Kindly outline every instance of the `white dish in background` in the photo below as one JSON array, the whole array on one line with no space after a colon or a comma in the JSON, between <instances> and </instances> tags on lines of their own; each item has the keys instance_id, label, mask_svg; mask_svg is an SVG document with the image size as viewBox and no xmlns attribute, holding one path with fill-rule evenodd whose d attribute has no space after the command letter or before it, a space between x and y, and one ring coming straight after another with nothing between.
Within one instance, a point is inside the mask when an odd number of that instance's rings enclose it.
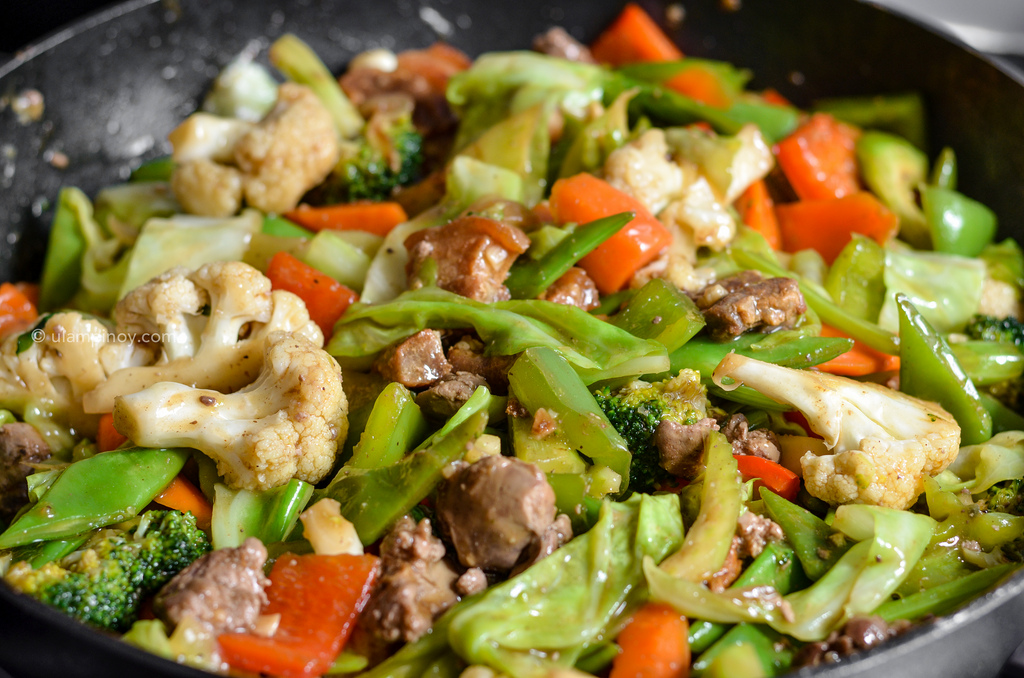
<instances>
[{"instance_id":1,"label":"white dish in background","mask_svg":"<svg viewBox=\"0 0 1024 678\"><path fill-rule=\"evenodd\" d=\"M886 6L937 25L980 51L1001 54L1024 54L1024 0L872 0L877 4Z\"/></svg>"}]
</instances>

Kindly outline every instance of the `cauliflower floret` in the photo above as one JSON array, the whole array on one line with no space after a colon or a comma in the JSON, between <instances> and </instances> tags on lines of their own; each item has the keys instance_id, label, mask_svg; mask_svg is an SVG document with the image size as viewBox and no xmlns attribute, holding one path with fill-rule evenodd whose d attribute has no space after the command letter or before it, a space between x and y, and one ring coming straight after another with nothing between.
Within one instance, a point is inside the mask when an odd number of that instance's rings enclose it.
<instances>
[{"instance_id":1,"label":"cauliflower floret","mask_svg":"<svg viewBox=\"0 0 1024 678\"><path fill-rule=\"evenodd\" d=\"M323 181L338 161L340 148L335 125L329 112L310 89L294 83L284 83L279 87L276 105L259 124L202 113L193 114L169 135L176 167L172 176L171 187L182 206L191 213L209 216L230 216L239 210L243 196L249 205L269 213L281 213L294 208L303 194Z\"/></svg>"},{"instance_id":2,"label":"cauliflower floret","mask_svg":"<svg viewBox=\"0 0 1024 678\"><path fill-rule=\"evenodd\" d=\"M263 490L284 484L294 477L315 484L331 470L339 442L346 438L348 426L348 407L338 363L317 345L305 339L283 332L272 332L267 339L262 371L253 383L230 396L214 390L199 389L164 381L132 394L116 397L113 410L115 428L137 444L156 447L194 447L216 460L218 471L232 488Z\"/></svg>"},{"instance_id":3,"label":"cauliflower floret","mask_svg":"<svg viewBox=\"0 0 1024 678\"><path fill-rule=\"evenodd\" d=\"M329 112L308 87L286 82L279 87L277 104L260 124L240 139L234 148L234 161L242 172L245 197L249 204L265 212L280 213L294 208L303 194L323 181L339 159L339 146L336 128Z\"/></svg>"},{"instance_id":4,"label":"cauliflower floret","mask_svg":"<svg viewBox=\"0 0 1024 678\"><path fill-rule=\"evenodd\" d=\"M237 213L241 207L242 199L242 175L236 168L221 164L205 158L195 160L176 166L171 178L171 187L182 206L187 212L213 217L229 217Z\"/></svg>"},{"instance_id":5,"label":"cauliflower floret","mask_svg":"<svg viewBox=\"0 0 1024 678\"><path fill-rule=\"evenodd\" d=\"M1019 318L1021 314L1021 301L1018 289L1014 285L986 277L984 284L977 312L978 314L1000 318L1014 317Z\"/></svg>"},{"instance_id":6,"label":"cauliflower floret","mask_svg":"<svg viewBox=\"0 0 1024 678\"><path fill-rule=\"evenodd\" d=\"M800 459L805 485L810 494L832 504L861 503L904 509L912 505L922 491L924 478L941 472L955 459L959 450L960 428L953 417L936 403L924 401L876 384L857 381L824 373L786 368L730 353L718 366L713 375L714 382L727 390L743 383L780 402L794 406L805 416L814 432L820 434L831 454L819 456L809 453ZM722 384L725 377L733 380L731 385Z\"/></svg>"},{"instance_id":7,"label":"cauliflower floret","mask_svg":"<svg viewBox=\"0 0 1024 678\"><path fill-rule=\"evenodd\" d=\"M60 450L69 443L62 426L68 426L86 435L94 433L98 418L84 414L81 405L82 395L99 385L113 372L127 366L151 362L156 356L144 347L129 346L102 358L103 352L111 342L110 331L103 323L76 312L59 312L51 315L39 326L26 335L14 334L5 338L0 348L0 407L12 410L20 416L29 416L53 449ZM54 426L47 425L47 420L53 421Z\"/></svg>"},{"instance_id":8,"label":"cauliflower floret","mask_svg":"<svg viewBox=\"0 0 1024 678\"><path fill-rule=\"evenodd\" d=\"M110 412L116 396L133 393L159 382L167 381L230 392L250 383L260 370L264 345L270 332L281 331L300 336L319 347L323 344L323 333L310 318L303 302L296 295L282 290L272 291L270 281L254 268L241 262L215 262L191 272L181 268L172 269L129 293L116 307L114 313L118 332L149 340L147 346L160 355L155 363L119 370L83 396L85 412ZM103 348L104 357L120 347Z\"/></svg>"},{"instance_id":9,"label":"cauliflower floret","mask_svg":"<svg viewBox=\"0 0 1024 678\"><path fill-rule=\"evenodd\" d=\"M735 218L717 194L707 179L698 173L694 165L688 164L684 166L686 177L684 195L667 206L658 216L659 220L670 229L677 228L684 233L698 246L708 247L716 251L724 249L735 237L738 227Z\"/></svg>"},{"instance_id":10,"label":"cauliflower floret","mask_svg":"<svg viewBox=\"0 0 1024 678\"><path fill-rule=\"evenodd\" d=\"M652 214L657 214L674 198L682 192L684 178L682 169L670 160L664 132L660 129L651 129L632 142L612 152L605 161L604 172L606 181L616 188L640 200Z\"/></svg>"}]
</instances>

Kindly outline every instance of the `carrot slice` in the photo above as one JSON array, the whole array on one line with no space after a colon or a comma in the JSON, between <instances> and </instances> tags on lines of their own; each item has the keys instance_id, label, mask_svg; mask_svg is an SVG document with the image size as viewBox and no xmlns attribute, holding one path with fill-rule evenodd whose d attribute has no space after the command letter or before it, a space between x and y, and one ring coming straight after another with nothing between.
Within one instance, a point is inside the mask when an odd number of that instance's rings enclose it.
<instances>
[{"instance_id":1,"label":"carrot slice","mask_svg":"<svg viewBox=\"0 0 1024 678\"><path fill-rule=\"evenodd\" d=\"M776 154L779 165L797 195L803 200L817 200L842 197L860 191L855 147L860 131L856 128L838 121L828 114L817 113L799 127L788 137L779 142Z\"/></svg>"},{"instance_id":2,"label":"carrot slice","mask_svg":"<svg viewBox=\"0 0 1024 678\"><path fill-rule=\"evenodd\" d=\"M723 85L721 78L714 73L706 69L698 67L691 67L674 76L664 83L667 87L693 99L713 107L728 108L732 102L732 97Z\"/></svg>"},{"instance_id":3,"label":"carrot slice","mask_svg":"<svg viewBox=\"0 0 1024 678\"><path fill-rule=\"evenodd\" d=\"M38 317L35 305L26 293L15 284L5 282L0 285L0 335L26 328Z\"/></svg>"},{"instance_id":4,"label":"carrot slice","mask_svg":"<svg viewBox=\"0 0 1024 678\"><path fill-rule=\"evenodd\" d=\"M691 652L688 642L688 624L686 618L667 605L655 603L648 603L639 609L619 635L616 642L622 650L613 661L610 678L685 678L689 676Z\"/></svg>"},{"instance_id":5,"label":"carrot slice","mask_svg":"<svg viewBox=\"0 0 1024 678\"><path fill-rule=\"evenodd\" d=\"M558 180L553 186L549 202L551 211L558 223L587 223L597 219L627 211L633 211L637 216L618 232L581 260L579 265L589 274L603 295L620 290L630 279L638 269L655 259L672 241L671 233L636 199L620 191L601 179L587 173L582 173L571 177Z\"/></svg>"},{"instance_id":6,"label":"carrot slice","mask_svg":"<svg viewBox=\"0 0 1024 678\"><path fill-rule=\"evenodd\" d=\"M793 107L793 104L789 100L776 90L773 88L767 88L761 92L761 98L767 103L778 106Z\"/></svg>"},{"instance_id":7,"label":"carrot slice","mask_svg":"<svg viewBox=\"0 0 1024 678\"><path fill-rule=\"evenodd\" d=\"M757 496L757 486L762 485L790 501L794 501L799 491L800 479L794 472L777 463L764 458L751 455L733 455L737 462L739 472L746 478L757 478L759 482L755 483L754 496Z\"/></svg>"},{"instance_id":8,"label":"carrot slice","mask_svg":"<svg viewBox=\"0 0 1024 678\"><path fill-rule=\"evenodd\" d=\"M444 43L436 42L426 49L416 50L408 50L401 52L397 55L398 68L404 71L409 71L425 78L432 90L443 93L450 78L454 75L468 68L471 64L471 60L461 51Z\"/></svg>"},{"instance_id":9,"label":"carrot slice","mask_svg":"<svg viewBox=\"0 0 1024 678\"><path fill-rule=\"evenodd\" d=\"M614 22L597 39L592 45L591 50L596 60L614 66L619 66L631 63L657 61L671 61L681 59L684 55L648 14L636 4L629 2Z\"/></svg>"},{"instance_id":10,"label":"carrot slice","mask_svg":"<svg viewBox=\"0 0 1024 678\"><path fill-rule=\"evenodd\" d=\"M179 473L171 482L153 501L168 508L182 512L191 512L196 519L197 525L202 529L209 529L212 518L212 505L203 493L192 483Z\"/></svg>"},{"instance_id":11,"label":"carrot slice","mask_svg":"<svg viewBox=\"0 0 1024 678\"><path fill-rule=\"evenodd\" d=\"M868 192L860 192L837 199L808 201L778 205L775 210L785 252L793 252L810 248L818 251L827 263L831 264L850 240L853 233L860 233L883 245L896 235L899 225L898 217Z\"/></svg>"},{"instance_id":12,"label":"carrot slice","mask_svg":"<svg viewBox=\"0 0 1024 678\"><path fill-rule=\"evenodd\" d=\"M301 678L323 675L347 642L358 616L367 602L378 568L378 558L368 555L303 555L285 554L276 561L269 577L272 584L267 589L269 603L262 613L281 615L277 630L272 637L235 633L220 635L218 640L223 658L233 668L288 678Z\"/></svg>"},{"instance_id":13,"label":"carrot slice","mask_svg":"<svg viewBox=\"0 0 1024 678\"><path fill-rule=\"evenodd\" d=\"M774 209L774 204L769 194L766 183L762 180L758 180L749 186L736 201L736 207L744 223L763 236L771 248L777 250L782 247L782 239L777 218Z\"/></svg>"},{"instance_id":14,"label":"carrot slice","mask_svg":"<svg viewBox=\"0 0 1024 678\"><path fill-rule=\"evenodd\" d=\"M112 413L105 413L100 417L96 440L97 448L99 452L104 452L116 449L126 442L127 438L114 428L113 417Z\"/></svg>"},{"instance_id":15,"label":"carrot slice","mask_svg":"<svg viewBox=\"0 0 1024 678\"><path fill-rule=\"evenodd\" d=\"M407 214L401 205L396 202L356 202L354 203L333 205L322 207L311 207L304 204L284 215L288 219L312 231L328 230L359 230L385 236L396 226L408 220Z\"/></svg>"},{"instance_id":16,"label":"carrot slice","mask_svg":"<svg viewBox=\"0 0 1024 678\"><path fill-rule=\"evenodd\" d=\"M889 355L876 350L855 340L851 350L817 366L818 370L833 374L847 376L862 376L879 372L898 371L901 363L899 356ZM821 336L830 337L851 338L845 334L830 326L822 324Z\"/></svg>"},{"instance_id":17,"label":"carrot slice","mask_svg":"<svg viewBox=\"0 0 1024 678\"><path fill-rule=\"evenodd\" d=\"M281 251L275 254L268 263L267 276L271 281L272 289L281 289L294 293L304 301L311 319L319 325L327 339L331 336L335 324L353 302L358 301L358 295L354 291L301 261L289 253Z\"/></svg>"}]
</instances>

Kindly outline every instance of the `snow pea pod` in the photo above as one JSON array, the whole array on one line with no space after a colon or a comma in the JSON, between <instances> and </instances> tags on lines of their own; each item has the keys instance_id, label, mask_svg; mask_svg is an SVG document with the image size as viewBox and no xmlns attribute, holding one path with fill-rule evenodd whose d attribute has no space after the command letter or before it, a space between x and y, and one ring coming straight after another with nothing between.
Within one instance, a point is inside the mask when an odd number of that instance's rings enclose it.
<instances>
[{"instance_id":1,"label":"snow pea pod","mask_svg":"<svg viewBox=\"0 0 1024 678\"><path fill-rule=\"evenodd\" d=\"M930 614L940 616L950 612L962 603L975 597L995 584L1019 566L1014 564L1007 564L977 571L897 600L886 601L874 612L889 623L898 619L914 620Z\"/></svg>"},{"instance_id":2,"label":"snow pea pod","mask_svg":"<svg viewBox=\"0 0 1024 678\"><path fill-rule=\"evenodd\" d=\"M428 424L411 392L400 383L392 382L378 396L371 410L359 442L355 445L351 459L347 463L349 467L368 469L383 467L397 462L412 448L426 437L429 429Z\"/></svg>"},{"instance_id":3,"label":"snow pea pod","mask_svg":"<svg viewBox=\"0 0 1024 678\"><path fill-rule=\"evenodd\" d=\"M839 98L826 99L815 102L812 110L816 112L826 112L840 120L864 128L880 129L891 132L905 138L920 149L925 149L927 140L924 106L921 95L917 93L907 93L878 96Z\"/></svg>"},{"instance_id":4,"label":"snow pea pod","mask_svg":"<svg viewBox=\"0 0 1024 678\"><path fill-rule=\"evenodd\" d=\"M980 444L992 436L992 417L982 404L977 390L960 365L945 339L933 329L931 325L903 295L897 295L897 302L900 322L901 352L900 380L901 390L910 395L937 402L955 417L961 428L961 445Z\"/></svg>"},{"instance_id":5,"label":"snow pea pod","mask_svg":"<svg viewBox=\"0 0 1024 678\"><path fill-rule=\"evenodd\" d=\"M300 512L307 506L313 492L313 485L297 479L293 479L284 485L259 492L242 489L234 490L218 483L215 488L211 526L212 540L215 549L240 546L249 536L256 537L267 544L284 540L294 528Z\"/></svg>"},{"instance_id":6,"label":"snow pea pod","mask_svg":"<svg viewBox=\"0 0 1024 678\"><path fill-rule=\"evenodd\" d=\"M997 222L995 214L986 206L954 190L932 186L921 186L919 189L925 217L935 251L971 257L977 256L992 240L996 232Z\"/></svg>"},{"instance_id":7,"label":"snow pea pod","mask_svg":"<svg viewBox=\"0 0 1024 678\"><path fill-rule=\"evenodd\" d=\"M16 548L11 551L12 558L11 562L27 561L33 569L37 569L50 562L57 561L76 550L85 542L89 535L88 533L65 539L61 539L43 542L37 542Z\"/></svg>"},{"instance_id":8,"label":"snow pea pod","mask_svg":"<svg viewBox=\"0 0 1024 678\"><path fill-rule=\"evenodd\" d=\"M160 181L169 182L173 173L175 167L175 163L172 157L168 155L159 157L144 163L132 171L130 177L130 181L135 182L147 182Z\"/></svg>"},{"instance_id":9,"label":"snow pea pod","mask_svg":"<svg viewBox=\"0 0 1024 678\"><path fill-rule=\"evenodd\" d=\"M537 297L581 259L618 232L633 219L635 213L625 212L590 222L577 228L555 245L539 259L524 257L519 258L511 269L504 283L514 299L532 299Z\"/></svg>"},{"instance_id":10,"label":"snow pea pod","mask_svg":"<svg viewBox=\"0 0 1024 678\"><path fill-rule=\"evenodd\" d=\"M39 499L0 536L0 550L40 541L68 538L133 517L167 486L180 470L190 455L190 450L182 448L130 448L116 450L84 459L67 467Z\"/></svg>"},{"instance_id":11,"label":"snow pea pod","mask_svg":"<svg viewBox=\"0 0 1024 678\"><path fill-rule=\"evenodd\" d=\"M956 156L954 150L949 147L944 147L937 158L933 167L929 180L930 185L945 189L956 190L958 176Z\"/></svg>"},{"instance_id":12,"label":"snow pea pod","mask_svg":"<svg viewBox=\"0 0 1024 678\"><path fill-rule=\"evenodd\" d=\"M91 218L92 207L84 193L77 188L69 187L61 190L49 237L40 286L40 301L39 306L41 310L51 310L67 303L79 288L82 271L82 258L86 249L86 242L79 225L82 219Z\"/></svg>"},{"instance_id":13,"label":"snow pea pod","mask_svg":"<svg viewBox=\"0 0 1024 678\"><path fill-rule=\"evenodd\" d=\"M856 317L869 322L875 322L878 318L885 299L885 284L884 280L885 260L885 250L872 239L855 233L850 243L846 245L834 262L826 277L824 286L839 307Z\"/></svg>"},{"instance_id":14,"label":"snow pea pod","mask_svg":"<svg viewBox=\"0 0 1024 678\"><path fill-rule=\"evenodd\" d=\"M819 580L852 545L844 536L815 515L766 489L762 489L761 496L767 511L772 520L781 526L787 539L792 545L806 575L813 581Z\"/></svg>"},{"instance_id":15,"label":"snow pea pod","mask_svg":"<svg viewBox=\"0 0 1024 678\"><path fill-rule=\"evenodd\" d=\"M979 396L980 401L992 419L993 435L1007 431L1017 431L1024 430L1024 417L987 393L981 392Z\"/></svg>"},{"instance_id":16,"label":"snow pea pod","mask_svg":"<svg viewBox=\"0 0 1024 678\"><path fill-rule=\"evenodd\" d=\"M463 457L474 439L481 435L487 423L486 399L479 399L471 406L468 401L459 412L469 407L477 409L446 435L435 437L429 447L412 453L390 466L372 469L342 468L328 487L318 493L314 500L325 497L333 498L341 504L341 514L353 523L363 544L375 542L394 521L407 512L429 494L442 478L442 471L450 463ZM487 396L487 389L480 387L474 397L481 393Z\"/></svg>"}]
</instances>

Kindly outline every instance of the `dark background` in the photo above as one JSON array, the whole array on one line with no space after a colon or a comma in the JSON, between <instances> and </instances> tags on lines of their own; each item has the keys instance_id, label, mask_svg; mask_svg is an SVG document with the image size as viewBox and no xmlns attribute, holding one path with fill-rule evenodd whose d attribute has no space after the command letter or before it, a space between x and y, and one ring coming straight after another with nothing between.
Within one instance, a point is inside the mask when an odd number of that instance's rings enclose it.
<instances>
[{"instance_id":1,"label":"dark background","mask_svg":"<svg viewBox=\"0 0 1024 678\"><path fill-rule=\"evenodd\" d=\"M0 53L13 53L20 48L78 17L109 5L114 4L117 0L4 0L0 5Z\"/></svg>"}]
</instances>

